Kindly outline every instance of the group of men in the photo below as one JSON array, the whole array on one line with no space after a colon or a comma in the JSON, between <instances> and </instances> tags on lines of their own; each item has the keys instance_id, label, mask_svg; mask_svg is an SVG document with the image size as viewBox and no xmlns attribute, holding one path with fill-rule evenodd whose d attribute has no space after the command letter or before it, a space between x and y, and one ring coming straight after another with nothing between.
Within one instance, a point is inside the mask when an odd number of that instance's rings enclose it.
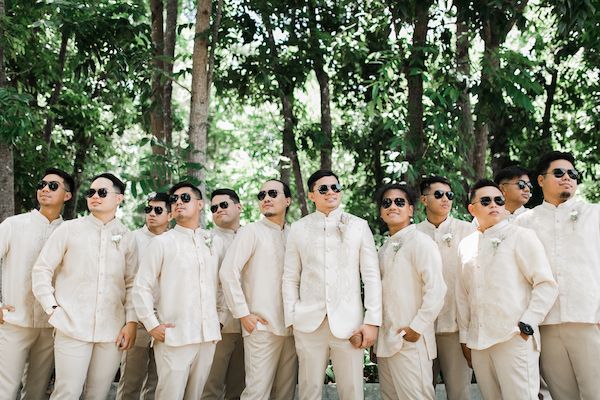
<instances>
[{"instance_id":1,"label":"group of men","mask_svg":"<svg viewBox=\"0 0 600 400\"><path fill-rule=\"evenodd\" d=\"M179 182L166 193L152 193L145 207L146 226L131 233L115 216L125 192L125 184L110 172L95 176L85 194L90 214L64 223L59 215L74 186L72 176L56 168L47 169L37 188L38 209L6 219L0 225L0 255L2 271L2 301L0 305L0 399L43 399L53 369L56 383L50 399L105 399L120 366L119 399L293 399L296 387L301 400L321 399L326 366L331 359L338 393L341 400L362 399L364 350L372 347L378 364L382 399L434 399L434 380L441 372L449 399L469 399L473 370L484 399L539 399L541 374L554 400L599 399L600 383L593 372L600 361L600 207L574 198L579 176L570 153L552 152L542 156L534 175L544 195L544 203L526 211L532 188L528 171L512 166L497 174L495 181L479 180L469 190L468 209L475 219L469 223L450 216L455 195L447 178L429 175L420 182L420 197L408 184L388 184L376 193L380 216L390 233L378 253L367 221L340 209L343 187L334 172L320 169L308 178L308 195L316 210L288 226L285 218L293 198L288 185L274 178L263 183L257 197L262 219L240 227L241 203L233 189L213 190L210 201L215 228L208 232L199 225L204 202L201 190L189 182ZM412 218L419 200L428 217L416 225Z\"/></svg>"}]
</instances>

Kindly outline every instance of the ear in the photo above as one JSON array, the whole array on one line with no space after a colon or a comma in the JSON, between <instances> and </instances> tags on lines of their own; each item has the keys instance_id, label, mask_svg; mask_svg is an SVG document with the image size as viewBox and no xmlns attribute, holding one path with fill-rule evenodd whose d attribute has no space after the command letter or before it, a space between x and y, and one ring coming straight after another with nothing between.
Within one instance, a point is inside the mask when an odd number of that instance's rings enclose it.
<instances>
[{"instance_id":1,"label":"ear","mask_svg":"<svg viewBox=\"0 0 600 400\"><path fill-rule=\"evenodd\" d=\"M72 193L70 192L66 192L64 198L63 202L67 202L68 201L71 199L72 199Z\"/></svg>"},{"instance_id":2,"label":"ear","mask_svg":"<svg viewBox=\"0 0 600 400\"><path fill-rule=\"evenodd\" d=\"M118 202L119 206L123 201L124 199L124 195L122 194L118 194L117 197Z\"/></svg>"},{"instance_id":3,"label":"ear","mask_svg":"<svg viewBox=\"0 0 600 400\"><path fill-rule=\"evenodd\" d=\"M203 199L199 199L198 204L200 210L202 210L204 207L204 201Z\"/></svg>"},{"instance_id":4,"label":"ear","mask_svg":"<svg viewBox=\"0 0 600 400\"><path fill-rule=\"evenodd\" d=\"M242 207L241 203L237 203L236 205L235 203L235 206L238 210L239 211L241 212L242 211Z\"/></svg>"},{"instance_id":5,"label":"ear","mask_svg":"<svg viewBox=\"0 0 600 400\"><path fill-rule=\"evenodd\" d=\"M503 184L499 184L499 187L501 192L504 197L508 196L506 195L506 191L503 189L506 184L507 183L501 183Z\"/></svg>"},{"instance_id":6,"label":"ear","mask_svg":"<svg viewBox=\"0 0 600 400\"><path fill-rule=\"evenodd\" d=\"M287 198L286 196L286 202L288 208L291 204L291 197Z\"/></svg>"},{"instance_id":7,"label":"ear","mask_svg":"<svg viewBox=\"0 0 600 400\"><path fill-rule=\"evenodd\" d=\"M414 211L414 206L412 205L407 206L409 207L409 211L410 217L413 217Z\"/></svg>"},{"instance_id":8,"label":"ear","mask_svg":"<svg viewBox=\"0 0 600 400\"><path fill-rule=\"evenodd\" d=\"M315 202L315 197L314 192L310 191L308 193L308 198L313 202Z\"/></svg>"},{"instance_id":9,"label":"ear","mask_svg":"<svg viewBox=\"0 0 600 400\"><path fill-rule=\"evenodd\" d=\"M544 179L542 175L538 175L537 179L538 185L541 187L539 188L543 188L543 183Z\"/></svg>"},{"instance_id":10,"label":"ear","mask_svg":"<svg viewBox=\"0 0 600 400\"><path fill-rule=\"evenodd\" d=\"M467 208L470 214L474 217L475 217L474 213L473 215L474 205L472 204L468 204Z\"/></svg>"},{"instance_id":11,"label":"ear","mask_svg":"<svg viewBox=\"0 0 600 400\"><path fill-rule=\"evenodd\" d=\"M426 208L427 206L427 196L421 195L420 196L420 201Z\"/></svg>"}]
</instances>

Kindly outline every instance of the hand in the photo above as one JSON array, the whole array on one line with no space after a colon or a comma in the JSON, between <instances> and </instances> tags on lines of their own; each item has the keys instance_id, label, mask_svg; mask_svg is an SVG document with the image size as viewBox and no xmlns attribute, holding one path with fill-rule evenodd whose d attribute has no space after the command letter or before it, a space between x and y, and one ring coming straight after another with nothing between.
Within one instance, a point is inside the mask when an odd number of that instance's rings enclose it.
<instances>
[{"instance_id":1,"label":"hand","mask_svg":"<svg viewBox=\"0 0 600 400\"><path fill-rule=\"evenodd\" d=\"M0 307L0 324L4 324L4 317L3 310L7 311L8 312L14 312L15 310L16 309L12 306L8 305L2 305L4 306Z\"/></svg>"},{"instance_id":2,"label":"hand","mask_svg":"<svg viewBox=\"0 0 600 400\"><path fill-rule=\"evenodd\" d=\"M362 333L363 337L362 343L360 347L361 349L365 349L371 347L375 342L377 338L378 331L378 327L373 325L363 324L356 330L351 334L353 335L358 333Z\"/></svg>"},{"instance_id":3,"label":"hand","mask_svg":"<svg viewBox=\"0 0 600 400\"><path fill-rule=\"evenodd\" d=\"M521 332L519 333L522 339L526 341L528 340L530 336L525 334Z\"/></svg>"},{"instance_id":4,"label":"hand","mask_svg":"<svg viewBox=\"0 0 600 400\"><path fill-rule=\"evenodd\" d=\"M374 347L371 347L370 350L369 354L371 362L373 363L377 363L377 357L375 352L374 351Z\"/></svg>"},{"instance_id":5,"label":"hand","mask_svg":"<svg viewBox=\"0 0 600 400\"><path fill-rule=\"evenodd\" d=\"M264 325L268 325L268 321L252 313L240 318L241 323L244 328L248 333L252 333L256 328L257 323L259 322Z\"/></svg>"},{"instance_id":6,"label":"hand","mask_svg":"<svg viewBox=\"0 0 600 400\"><path fill-rule=\"evenodd\" d=\"M416 342L420 339L421 335L420 334L409 327L405 327L397 330L397 333L401 333L403 330L405 333L403 337L404 340L412 343Z\"/></svg>"},{"instance_id":7,"label":"hand","mask_svg":"<svg viewBox=\"0 0 600 400\"><path fill-rule=\"evenodd\" d=\"M128 322L121 330L115 341L118 347L121 351L129 350L135 343L137 328L137 322Z\"/></svg>"},{"instance_id":8,"label":"hand","mask_svg":"<svg viewBox=\"0 0 600 400\"><path fill-rule=\"evenodd\" d=\"M150 331L149 332L149 333L156 341L163 342L165 341L165 332L167 328L174 328L175 324L168 323L166 324L161 324L156 327Z\"/></svg>"},{"instance_id":9,"label":"hand","mask_svg":"<svg viewBox=\"0 0 600 400\"><path fill-rule=\"evenodd\" d=\"M466 344L462 343L461 344L462 352L468 364L469 368L473 369L472 364L471 353L471 349L466 346Z\"/></svg>"}]
</instances>

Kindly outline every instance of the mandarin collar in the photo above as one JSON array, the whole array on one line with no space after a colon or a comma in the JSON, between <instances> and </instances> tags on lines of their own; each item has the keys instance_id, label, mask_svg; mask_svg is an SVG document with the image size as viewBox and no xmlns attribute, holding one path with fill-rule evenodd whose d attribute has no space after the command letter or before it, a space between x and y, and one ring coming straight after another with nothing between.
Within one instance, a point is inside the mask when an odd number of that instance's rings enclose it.
<instances>
[{"instance_id":1,"label":"mandarin collar","mask_svg":"<svg viewBox=\"0 0 600 400\"><path fill-rule=\"evenodd\" d=\"M144 225L142 228L142 232L146 235L152 237L156 236L157 235L152 232L151 232L147 226L148 225Z\"/></svg>"},{"instance_id":2,"label":"mandarin collar","mask_svg":"<svg viewBox=\"0 0 600 400\"><path fill-rule=\"evenodd\" d=\"M554 211L560 209L569 209L573 208L576 204L577 200L574 196L569 199L563 203L562 203L557 206L554 205L544 200L542 204L542 206L546 209Z\"/></svg>"},{"instance_id":3,"label":"mandarin collar","mask_svg":"<svg viewBox=\"0 0 600 400\"><path fill-rule=\"evenodd\" d=\"M527 211L527 208L523 205L518 208L511 214L509 214L515 217L518 216L523 213Z\"/></svg>"},{"instance_id":4,"label":"mandarin collar","mask_svg":"<svg viewBox=\"0 0 600 400\"><path fill-rule=\"evenodd\" d=\"M507 220L503 220L498 223L487 229L483 232L477 231L485 237L494 236L500 233L508 227L510 226L510 224Z\"/></svg>"},{"instance_id":5,"label":"mandarin collar","mask_svg":"<svg viewBox=\"0 0 600 400\"><path fill-rule=\"evenodd\" d=\"M173 229L179 232L188 236L202 235L202 234L204 230L200 227L193 229L184 227L178 224L177 223Z\"/></svg>"},{"instance_id":6,"label":"mandarin collar","mask_svg":"<svg viewBox=\"0 0 600 400\"><path fill-rule=\"evenodd\" d=\"M414 224L410 224L393 235L388 237L393 240L399 239L402 239L416 230L416 225Z\"/></svg>"},{"instance_id":7,"label":"mandarin collar","mask_svg":"<svg viewBox=\"0 0 600 400\"><path fill-rule=\"evenodd\" d=\"M339 221L343 212L342 208L339 205L338 207L330 212L329 215L326 215L322 212L318 210L315 210L315 216L320 219L324 219L327 221Z\"/></svg>"},{"instance_id":8,"label":"mandarin collar","mask_svg":"<svg viewBox=\"0 0 600 400\"><path fill-rule=\"evenodd\" d=\"M268 218L264 217L258 222L263 224L269 228L272 229L279 231L285 231L287 224L284 223L284 226L282 227L279 225L269 220Z\"/></svg>"},{"instance_id":9,"label":"mandarin collar","mask_svg":"<svg viewBox=\"0 0 600 400\"><path fill-rule=\"evenodd\" d=\"M217 227L216 223L213 229L218 232L222 234L229 235L235 235L236 233L237 232L232 229L228 229L222 228L218 226Z\"/></svg>"},{"instance_id":10,"label":"mandarin collar","mask_svg":"<svg viewBox=\"0 0 600 400\"><path fill-rule=\"evenodd\" d=\"M54 225L59 224L64 221L61 214L56 220L50 221L37 209L33 209L31 212L32 216L41 222L42 222L48 225Z\"/></svg>"},{"instance_id":11,"label":"mandarin collar","mask_svg":"<svg viewBox=\"0 0 600 400\"><path fill-rule=\"evenodd\" d=\"M93 213L89 213L88 215L83 218L85 218L91 223L96 226L101 227L109 227L117 224L118 222L116 216L112 219L106 223L103 222L92 214Z\"/></svg>"},{"instance_id":12,"label":"mandarin collar","mask_svg":"<svg viewBox=\"0 0 600 400\"><path fill-rule=\"evenodd\" d=\"M444 231L449 229L451 224L452 217L449 214L446 219L437 227L433 224L427 219L426 218L423 222L424 226L429 230L434 231Z\"/></svg>"}]
</instances>

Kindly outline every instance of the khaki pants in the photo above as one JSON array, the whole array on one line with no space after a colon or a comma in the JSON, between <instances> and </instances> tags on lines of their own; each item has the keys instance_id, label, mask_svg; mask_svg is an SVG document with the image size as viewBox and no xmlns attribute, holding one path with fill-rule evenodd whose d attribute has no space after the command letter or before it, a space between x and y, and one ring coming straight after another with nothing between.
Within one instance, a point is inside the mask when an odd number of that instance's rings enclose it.
<instances>
[{"instance_id":1,"label":"khaki pants","mask_svg":"<svg viewBox=\"0 0 600 400\"><path fill-rule=\"evenodd\" d=\"M158 400L167 400L184 399L195 400L200 399L213 361L215 346L214 342L208 342L179 346L168 346L161 342L154 342L155 357L158 375L158 383L155 397Z\"/></svg>"},{"instance_id":2,"label":"khaki pants","mask_svg":"<svg viewBox=\"0 0 600 400\"><path fill-rule=\"evenodd\" d=\"M110 390L111 384L117 372L122 354L115 343L111 342L103 343L85 342L70 337L57 330L56 332L54 350L55 354L56 374L55 385L51 400L70 400L79 399L82 392L84 400L105 400Z\"/></svg>"},{"instance_id":3,"label":"khaki pants","mask_svg":"<svg viewBox=\"0 0 600 400\"><path fill-rule=\"evenodd\" d=\"M541 362L544 369L544 376L553 400L596 399L600 397L600 380L598 376L598 368L600 364L600 326L596 324L563 323L555 325L545 325L540 327L542 341Z\"/></svg>"},{"instance_id":4,"label":"khaki pants","mask_svg":"<svg viewBox=\"0 0 600 400\"><path fill-rule=\"evenodd\" d=\"M458 332L452 333L436 334L437 356L433 364L433 375L435 380L440 370L443 376L448 400L466 400L470 399L470 388L472 377L472 371L469 367L463 355Z\"/></svg>"},{"instance_id":5,"label":"khaki pants","mask_svg":"<svg viewBox=\"0 0 600 400\"><path fill-rule=\"evenodd\" d=\"M202 396L202 400L212 400L235 399L239 398L245 386L244 353L244 344L241 333L222 333L222 340L217 343L212 366Z\"/></svg>"},{"instance_id":6,"label":"khaki pants","mask_svg":"<svg viewBox=\"0 0 600 400\"><path fill-rule=\"evenodd\" d=\"M17 326L6 322L0 326L0 399L15 399L22 382L21 398L34 400L43 399L52 373L54 359L53 354L54 341L52 336L53 328L28 328Z\"/></svg>"},{"instance_id":7,"label":"khaki pants","mask_svg":"<svg viewBox=\"0 0 600 400\"><path fill-rule=\"evenodd\" d=\"M413 400L435 400L435 391L432 384L433 378L432 366L433 362L430 359L422 337L417 342L413 343L405 341L401 350L391 357L378 357L378 367L381 392L383 400L396 400L400 399Z\"/></svg>"},{"instance_id":8,"label":"khaki pants","mask_svg":"<svg viewBox=\"0 0 600 400\"><path fill-rule=\"evenodd\" d=\"M278 336L266 331L255 331L251 335L244 337L244 346L246 381L246 387L241 396L241 400L288 400L293 399L297 380L298 365L293 336Z\"/></svg>"},{"instance_id":9,"label":"khaki pants","mask_svg":"<svg viewBox=\"0 0 600 400\"><path fill-rule=\"evenodd\" d=\"M539 354L535 347L533 336L525 340L517 333L511 339L482 350L472 350L472 364L481 393L486 400L518 399L523 400L538 400L540 379L539 372Z\"/></svg>"},{"instance_id":10,"label":"khaki pants","mask_svg":"<svg viewBox=\"0 0 600 400\"><path fill-rule=\"evenodd\" d=\"M334 336L330 330L327 318L321 324L314 332L305 333L294 330L294 335L299 364L299 400L320 400L322 396L323 385L325 373L329 359L331 358L336 379L337 389L340 400L363 400L363 350L355 348L351 345L348 339L341 339Z\"/></svg>"},{"instance_id":11,"label":"khaki pants","mask_svg":"<svg viewBox=\"0 0 600 400\"><path fill-rule=\"evenodd\" d=\"M134 347L123 353L121 364L121 375L117 391L117 400L153 400L157 384L158 379L154 357L154 351L151 345L152 337L142 325L138 325L135 344Z\"/></svg>"}]
</instances>

